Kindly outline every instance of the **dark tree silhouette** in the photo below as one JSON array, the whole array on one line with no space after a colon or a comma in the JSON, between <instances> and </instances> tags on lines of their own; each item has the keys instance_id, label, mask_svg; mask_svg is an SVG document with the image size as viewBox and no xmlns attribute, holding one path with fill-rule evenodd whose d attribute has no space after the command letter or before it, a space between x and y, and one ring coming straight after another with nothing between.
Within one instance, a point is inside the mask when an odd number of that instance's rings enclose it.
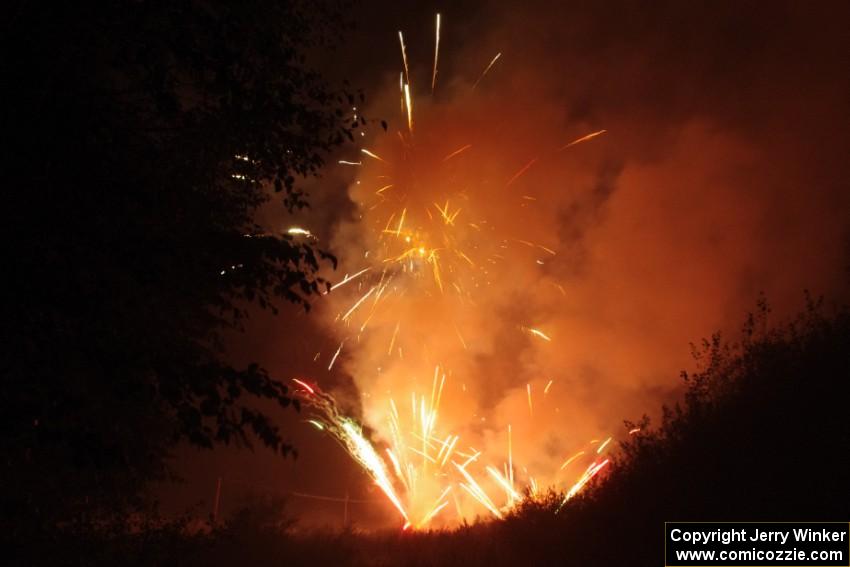
<instances>
[{"instance_id":1,"label":"dark tree silhouette","mask_svg":"<svg viewBox=\"0 0 850 567\"><path fill-rule=\"evenodd\" d=\"M9 7L2 35L5 101L0 109L6 141L4 249L3 386L0 390L0 479L4 530L90 517L105 506L114 509L137 494L141 483L162 474L168 448L181 437L203 447L235 441L249 444L251 435L284 454L292 449L272 422L246 402L246 394L292 405L285 386L256 366L238 369L221 360L221 330L239 325L250 301L272 310L275 299L304 305L325 283L316 275L321 262L333 258L287 235L265 233L252 219L256 208L276 192L289 211L307 205L295 178L317 174L327 152L351 137L353 96L343 88L332 88L309 65L304 51L331 45L347 24L335 2L171 0L167 1L62 3L50 6L20 1Z\"/></svg>"}]
</instances>

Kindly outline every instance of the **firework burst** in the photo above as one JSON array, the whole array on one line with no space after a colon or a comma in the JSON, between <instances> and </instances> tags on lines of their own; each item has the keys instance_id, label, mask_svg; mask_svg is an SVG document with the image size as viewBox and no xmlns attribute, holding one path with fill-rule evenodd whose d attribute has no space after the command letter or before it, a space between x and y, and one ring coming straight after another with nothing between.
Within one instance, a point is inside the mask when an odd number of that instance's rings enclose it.
<instances>
[{"instance_id":1,"label":"firework burst","mask_svg":"<svg viewBox=\"0 0 850 567\"><path fill-rule=\"evenodd\" d=\"M375 395L364 392L362 401L376 441L351 417L342 411L332 396L305 380L295 380L297 394L312 413L309 423L335 438L377 485L401 517L405 529L421 529L436 525L452 525L482 515L500 519L514 506L538 493L538 483L525 464L515 460L515 439L529 439L528 433L518 438L511 424L501 431L503 442L490 441L486 452L469 445L481 441L483 417L456 412L446 421L443 397L469 394L465 383L452 374L444 362L470 350L462 322L465 315L480 309L480 294L494 279L509 276L499 271L506 265L505 249L514 246L530 255L558 255L552 247L522 239L502 238L485 213L487 207L471 198L467 187L474 182L475 167L464 162L477 156L473 139L457 143L429 130L427 120L416 119L414 100L407 44L399 31L402 67L399 80L399 107L404 128L388 134L379 147L362 147L357 159L340 160L340 164L361 170L352 194L360 209L360 223L369 240L359 265L330 288L340 309L334 320L342 338L327 367L332 369L346 345L376 345L372 364L390 386ZM570 499L610 462L604 457L610 439L567 458L558 470L546 476ZM539 415L559 410L546 398L553 380L534 386L529 382L522 388L527 405L521 428L531 432ZM501 187L519 186L524 175L546 157L535 157L501 182ZM439 73L441 20L438 14L430 88L433 94ZM519 330L544 346L558 339L533 325ZM456 338L451 349L429 347L428 335ZM597 131L577 139L551 154L592 139L605 131ZM499 58L497 54L472 86L473 91ZM572 471L573 460L588 460L587 469ZM427 323L412 313L429 314Z\"/></svg>"}]
</instances>

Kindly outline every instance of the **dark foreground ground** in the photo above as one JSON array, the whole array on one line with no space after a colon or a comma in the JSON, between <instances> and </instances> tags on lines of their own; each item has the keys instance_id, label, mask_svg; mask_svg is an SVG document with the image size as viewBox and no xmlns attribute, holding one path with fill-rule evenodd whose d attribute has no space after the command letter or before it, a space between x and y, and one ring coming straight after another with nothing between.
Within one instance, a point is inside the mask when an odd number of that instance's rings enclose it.
<instances>
[{"instance_id":1,"label":"dark foreground ground","mask_svg":"<svg viewBox=\"0 0 850 567\"><path fill-rule=\"evenodd\" d=\"M696 354L699 372L684 376L688 389L682 404L665 409L662 423L645 429L622 448L610 476L554 514L561 495L553 495L526 506L504 521L475 524L452 532L367 534L358 532L305 534L293 530L280 502L257 502L216 530L193 534L180 522L132 530L110 528L57 531L50 534L5 530L11 541L6 556L12 563L32 565L339 565L386 566L614 565L659 565L662 560L664 520L717 520L846 521L850 516L847 456L850 440L845 381L850 377L850 317L844 310L826 315L814 304L792 324L766 331L766 308L747 322L741 338L731 344L716 336L705 342Z\"/></svg>"}]
</instances>

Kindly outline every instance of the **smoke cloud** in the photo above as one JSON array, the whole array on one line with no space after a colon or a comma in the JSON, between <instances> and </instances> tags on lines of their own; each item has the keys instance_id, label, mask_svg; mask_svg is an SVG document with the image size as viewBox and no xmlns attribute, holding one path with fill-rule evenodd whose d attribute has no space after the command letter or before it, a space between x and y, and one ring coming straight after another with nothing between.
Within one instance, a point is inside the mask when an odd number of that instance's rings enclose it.
<instances>
[{"instance_id":1,"label":"smoke cloud","mask_svg":"<svg viewBox=\"0 0 850 567\"><path fill-rule=\"evenodd\" d=\"M466 12L443 11L439 74L434 95L430 91L433 56L433 12L423 9L407 40L413 103L413 134L409 136L398 89L402 64L393 20L367 24L351 52L373 53L366 67L368 104L357 112L389 122L386 134L374 121L359 142L383 162L349 148L340 159L363 162L361 167L341 166L319 184L345 183L347 190L337 195L316 187L313 211L301 219L341 259L332 281L371 268L324 298L309 318L326 336L316 363L296 365L355 409L380 441L388 441L389 397L409 413L411 392L430 395L436 365L446 378L438 422L461 437L461 450L478 449L500 469L506 456L508 424L513 430L513 460L519 476L562 487L570 477L559 465L591 440L625 436L622 419L653 415L679 393L678 371L691 367L689 344L717 330L733 334L763 291L778 319L801 308L804 288L838 301L846 297L850 198L847 167L850 80L842 63L849 47L836 10L847 12L846 4L767 6L762 3L696 6L672 2L665 6L625 3L617 7L548 5L468 6ZM288 376L294 366L277 356L271 371ZM605 133L562 150L569 142L604 129ZM347 318L342 316L374 286L370 296ZM266 327L265 342L279 344L282 338ZM502 55L483 79L479 76L497 52ZM384 263L419 245L425 251ZM430 251L438 256L440 284L436 280ZM327 367L340 342L343 347L330 373Z\"/></svg>"}]
</instances>

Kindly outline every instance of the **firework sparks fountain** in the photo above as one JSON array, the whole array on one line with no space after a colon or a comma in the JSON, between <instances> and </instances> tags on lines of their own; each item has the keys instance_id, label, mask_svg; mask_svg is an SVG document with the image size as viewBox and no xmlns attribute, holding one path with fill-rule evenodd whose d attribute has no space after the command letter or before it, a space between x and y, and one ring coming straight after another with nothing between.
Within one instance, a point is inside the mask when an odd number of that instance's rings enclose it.
<instances>
[{"instance_id":1,"label":"firework sparks fountain","mask_svg":"<svg viewBox=\"0 0 850 567\"><path fill-rule=\"evenodd\" d=\"M342 411L333 397L309 380L295 379L297 395L312 414L308 423L334 438L365 471L397 511L405 529L422 529L436 525L452 525L483 514L499 519L527 498L533 498L540 490L536 478L515 459L516 432L510 424L503 432L503 443L490 442L490 452L469 446L467 434L481 442L481 435L474 424L459 423L458 414L450 422L442 421L444 395L468 392L466 386L439 360L449 353L430 350L425 340L403 340L403 335L425 325L425 332L457 338L452 348L464 354L470 347L458 320L465 310L481 309L477 292L498 276L494 268L509 245L517 244L535 253L558 254L553 248L523 239L500 238L460 182L452 178L440 179L436 172L454 165L476 152L472 142L444 148L427 140L420 144L417 138L428 127L414 120L414 93L404 35L399 31L402 68L399 80L399 93L404 129L394 133L380 149L363 147L356 159L339 160L341 165L361 170L353 196L360 206L360 225L369 232L360 265L331 287L331 295L340 307L334 322L342 338L327 367L332 368L347 345L377 344L374 364L390 384L378 396L362 395L376 440L357 421ZM595 440L561 464L557 484L567 502L611 462L605 456L611 438L603 442ZM538 413L551 410L546 402L554 381L550 379L535 390L529 382L522 390L528 406L526 420L532 424ZM438 89L441 20L438 14L430 86L431 93ZM412 316L411 303L433 313L441 328L435 331ZM546 156L533 158L504 182L505 188L515 184ZM542 344L554 342L545 329L529 326L518 329ZM490 62L469 90L476 90L500 58L500 52ZM577 139L552 152L556 153L599 136L604 129ZM588 462L582 473L565 482L573 461ZM408 376L428 372L428 383L419 383ZM313 237L307 229L290 230L291 234ZM391 365L404 365L405 376ZM505 448L493 454L492 446Z\"/></svg>"}]
</instances>

